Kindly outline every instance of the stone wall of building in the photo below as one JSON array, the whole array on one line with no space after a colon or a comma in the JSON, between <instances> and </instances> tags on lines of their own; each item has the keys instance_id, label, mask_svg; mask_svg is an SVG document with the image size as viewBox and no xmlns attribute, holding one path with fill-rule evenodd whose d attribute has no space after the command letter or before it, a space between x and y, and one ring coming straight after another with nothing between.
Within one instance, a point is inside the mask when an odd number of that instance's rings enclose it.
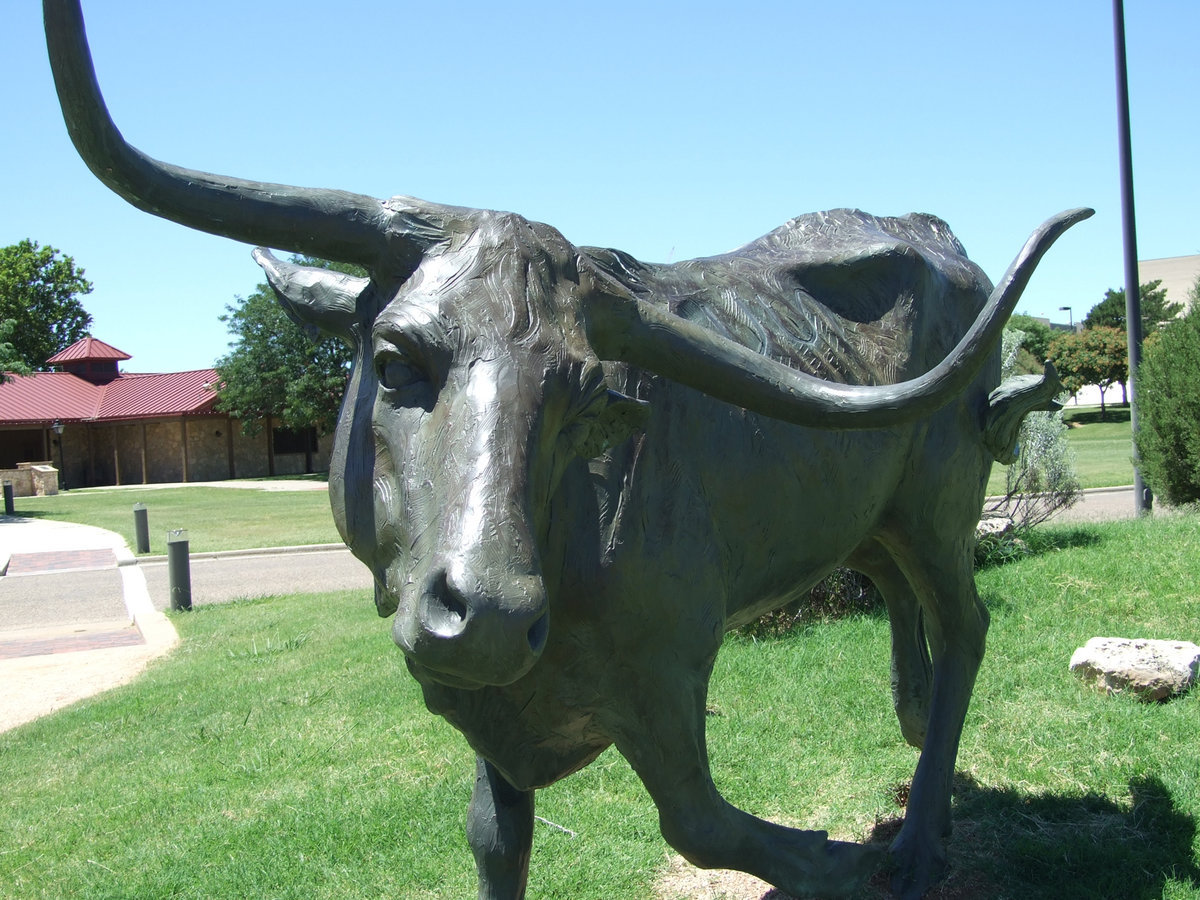
<instances>
[{"instance_id":1,"label":"stone wall of building","mask_svg":"<svg viewBox=\"0 0 1200 900\"><path fill-rule=\"evenodd\" d=\"M267 429L262 427L256 435L244 435L240 422L224 416L200 416L161 420L112 423L68 423L60 439L50 433L51 463L60 469L58 487L67 489L89 486L211 481L241 478L267 477L271 473ZM298 475L306 472L306 453L276 453L274 460L274 475ZM312 456L310 472L328 471L332 450L333 435L320 436ZM187 454L185 467L184 447L185 433ZM29 473L21 479L23 489Z\"/></svg>"},{"instance_id":2,"label":"stone wall of building","mask_svg":"<svg viewBox=\"0 0 1200 900\"><path fill-rule=\"evenodd\" d=\"M269 474L267 432L261 427L255 435L244 434L241 421L234 421L233 426L233 453L236 478L252 478L265 477Z\"/></svg>"},{"instance_id":3,"label":"stone wall of building","mask_svg":"<svg viewBox=\"0 0 1200 900\"><path fill-rule=\"evenodd\" d=\"M225 480L231 477L228 447L229 421L227 417L189 417L185 420L187 432L188 481L206 481Z\"/></svg>"},{"instance_id":4,"label":"stone wall of building","mask_svg":"<svg viewBox=\"0 0 1200 900\"><path fill-rule=\"evenodd\" d=\"M88 438L86 426L67 423L61 438L52 437L52 461L60 468L59 489L68 489L72 487L81 487L87 485Z\"/></svg>"}]
</instances>

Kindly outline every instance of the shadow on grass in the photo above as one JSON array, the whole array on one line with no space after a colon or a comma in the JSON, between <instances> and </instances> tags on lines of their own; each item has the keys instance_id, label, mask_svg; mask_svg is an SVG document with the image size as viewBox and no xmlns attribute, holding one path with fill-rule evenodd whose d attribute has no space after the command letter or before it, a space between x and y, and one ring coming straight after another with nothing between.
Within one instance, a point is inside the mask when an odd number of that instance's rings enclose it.
<instances>
[{"instance_id":1,"label":"shadow on grass","mask_svg":"<svg viewBox=\"0 0 1200 900\"><path fill-rule=\"evenodd\" d=\"M926 896L928 900L964 900L976 897L1019 897L1031 900L1105 897L1138 900L1161 898L1168 883L1200 893L1200 869L1192 851L1196 833L1195 818L1177 809L1168 790L1157 777L1140 777L1130 782L1128 803L1119 803L1100 795L1069 796L1025 794L1012 789L984 787L960 772L955 783L954 831L947 844L952 869L945 881ZM868 840L890 843L903 821L898 818L877 824Z\"/></svg>"},{"instance_id":2,"label":"shadow on grass","mask_svg":"<svg viewBox=\"0 0 1200 900\"><path fill-rule=\"evenodd\" d=\"M1110 424L1129 423L1131 415L1129 406L1111 404L1106 406L1103 417L1099 408L1092 408L1070 409L1064 410L1063 420L1070 426L1104 423Z\"/></svg>"},{"instance_id":3,"label":"shadow on grass","mask_svg":"<svg viewBox=\"0 0 1200 900\"><path fill-rule=\"evenodd\" d=\"M47 517L47 512L42 510L37 510L23 509L18 502L15 506L13 517L8 517L0 518L0 524L13 524L22 519L34 519Z\"/></svg>"},{"instance_id":4,"label":"shadow on grass","mask_svg":"<svg viewBox=\"0 0 1200 900\"><path fill-rule=\"evenodd\" d=\"M268 476L239 479L239 481L252 482L289 481L297 481L328 482L329 476L328 471L302 474Z\"/></svg>"},{"instance_id":5,"label":"shadow on grass","mask_svg":"<svg viewBox=\"0 0 1200 900\"><path fill-rule=\"evenodd\" d=\"M1100 529L1085 524L1075 525L1047 525L1012 533L991 541L986 546L982 541L976 555L976 572L1057 551L1096 546L1104 542L1105 537Z\"/></svg>"},{"instance_id":6,"label":"shadow on grass","mask_svg":"<svg viewBox=\"0 0 1200 900\"><path fill-rule=\"evenodd\" d=\"M1048 525L1033 529L1024 537L1033 556L1055 551L1095 546L1103 542L1105 537L1101 529L1084 524L1077 525Z\"/></svg>"}]
</instances>

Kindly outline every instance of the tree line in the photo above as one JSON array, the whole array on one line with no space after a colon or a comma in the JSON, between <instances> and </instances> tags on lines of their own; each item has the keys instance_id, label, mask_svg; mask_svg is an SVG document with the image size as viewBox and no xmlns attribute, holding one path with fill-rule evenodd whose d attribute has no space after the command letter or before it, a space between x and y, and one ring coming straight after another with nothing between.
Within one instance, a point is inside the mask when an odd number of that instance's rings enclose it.
<instances>
[{"instance_id":1,"label":"tree line","mask_svg":"<svg viewBox=\"0 0 1200 900\"><path fill-rule=\"evenodd\" d=\"M1064 385L1071 394L1091 385L1099 387L1101 399L1101 419L1105 418L1107 391L1114 386L1121 386L1123 404L1128 402L1126 386L1129 379L1126 316L1126 297L1124 289L1109 289L1102 300L1089 311L1078 330L1069 332L1055 331L1043 322L1024 315L1013 316L1009 326L1023 333L1020 371L1039 372L1045 360L1052 360ZM1140 285L1142 335L1149 336L1177 318L1184 304L1169 301L1160 279Z\"/></svg>"}]
</instances>

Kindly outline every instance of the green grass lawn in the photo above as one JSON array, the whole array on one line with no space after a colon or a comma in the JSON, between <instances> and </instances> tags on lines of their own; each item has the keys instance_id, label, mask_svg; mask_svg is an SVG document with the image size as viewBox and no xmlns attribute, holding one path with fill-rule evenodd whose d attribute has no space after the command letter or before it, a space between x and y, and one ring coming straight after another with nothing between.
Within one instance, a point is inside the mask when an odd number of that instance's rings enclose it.
<instances>
[{"instance_id":1,"label":"green grass lawn","mask_svg":"<svg viewBox=\"0 0 1200 900\"><path fill-rule=\"evenodd\" d=\"M339 542L326 491L273 491L192 486L179 488L106 490L102 489L71 490L49 497L16 498L16 513L23 517L53 519L97 526L123 535L131 549L136 547L132 506L139 502L146 504L152 555L166 553L166 531L181 528L188 530L189 551L198 552Z\"/></svg>"},{"instance_id":2,"label":"green grass lawn","mask_svg":"<svg viewBox=\"0 0 1200 900\"><path fill-rule=\"evenodd\" d=\"M417 688L371 605L347 593L272 598L173 615L183 644L135 682L0 736L0 895L16 898L361 898L446 898L474 896L474 871L462 828L473 773L471 752L456 731L424 710ZM989 645L960 752L950 897L1191 899L1200 896L1200 740L1200 691L1161 706L1095 693L1066 670L1071 651L1096 634L1193 639L1200 633L1200 518L1183 516L1038 531L1035 556L979 574L979 589L993 616ZM917 755L903 743L890 708L887 622L876 614L811 624L775 641L730 636L714 672L708 728L715 777L728 798L753 812L850 838L889 834ZM579 900L649 900L668 861L654 809L625 762L609 750L590 768L540 793L535 837L530 896Z\"/></svg>"},{"instance_id":3,"label":"green grass lawn","mask_svg":"<svg viewBox=\"0 0 1200 900\"><path fill-rule=\"evenodd\" d=\"M1081 485L1084 489L1130 485L1133 483L1132 444L1129 409L1125 407L1108 407L1105 420L1100 420L1099 408L1067 408L1063 418L1069 428L1067 437L1075 456L1075 469ZM992 470L987 491L989 496L1004 494L1006 467L996 464Z\"/></svg>"}]
</instances>

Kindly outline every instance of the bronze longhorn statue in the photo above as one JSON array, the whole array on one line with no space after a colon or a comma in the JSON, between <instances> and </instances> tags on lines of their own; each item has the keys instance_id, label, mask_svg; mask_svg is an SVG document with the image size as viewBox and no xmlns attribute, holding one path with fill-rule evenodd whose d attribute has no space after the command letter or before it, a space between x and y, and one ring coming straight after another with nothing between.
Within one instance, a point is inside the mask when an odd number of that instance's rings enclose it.
<instances>
[{"instance_id":1,"label":"bronze longhorn statue","mask_svg":"<svg viewBox=\"0 0 1200 900\"><path fill-rule=\"evenodd\" d=\"M704 733L707 684L724 632L800 596L838 565L864 571L881 590L891 619L894 706L904 738L921 750L903 827L888 852L898 895L916 899L943 873L956 753L989 622L972 580L974 533L992 460L1012 458L1016 427L1028 409L1047 404L1059 385L1053 375L999 388L998 338L1038 260L1060 234L1091 211L1062 213L1038 229L994 290L943 222L926 214L885 219L846 209L800 217L730 254L667 265L644 263L618 251L573 246L554 228L511 214L254 182L183 169L148 158L122 140L99 95L77 0L44 0L48 45L67 127L83 159L104 183L142 210L221 236L365 266L371 276L358 278L287 264L261 249L254 253L292 318L346 339L355 363L338 425L329 487L334 516L345 542L374 575L379 613L394 616L393 634L429 706L463 733L479 757L467 828L479 872L479 897L510 900L524 896L534 817L534 791L579 769L615 743L656 803L665 840L696 865L748 871L796 896L852 892L883 863L881 850L763 821L725 802L710 777Z\"/></svg>"}]
</instances>

